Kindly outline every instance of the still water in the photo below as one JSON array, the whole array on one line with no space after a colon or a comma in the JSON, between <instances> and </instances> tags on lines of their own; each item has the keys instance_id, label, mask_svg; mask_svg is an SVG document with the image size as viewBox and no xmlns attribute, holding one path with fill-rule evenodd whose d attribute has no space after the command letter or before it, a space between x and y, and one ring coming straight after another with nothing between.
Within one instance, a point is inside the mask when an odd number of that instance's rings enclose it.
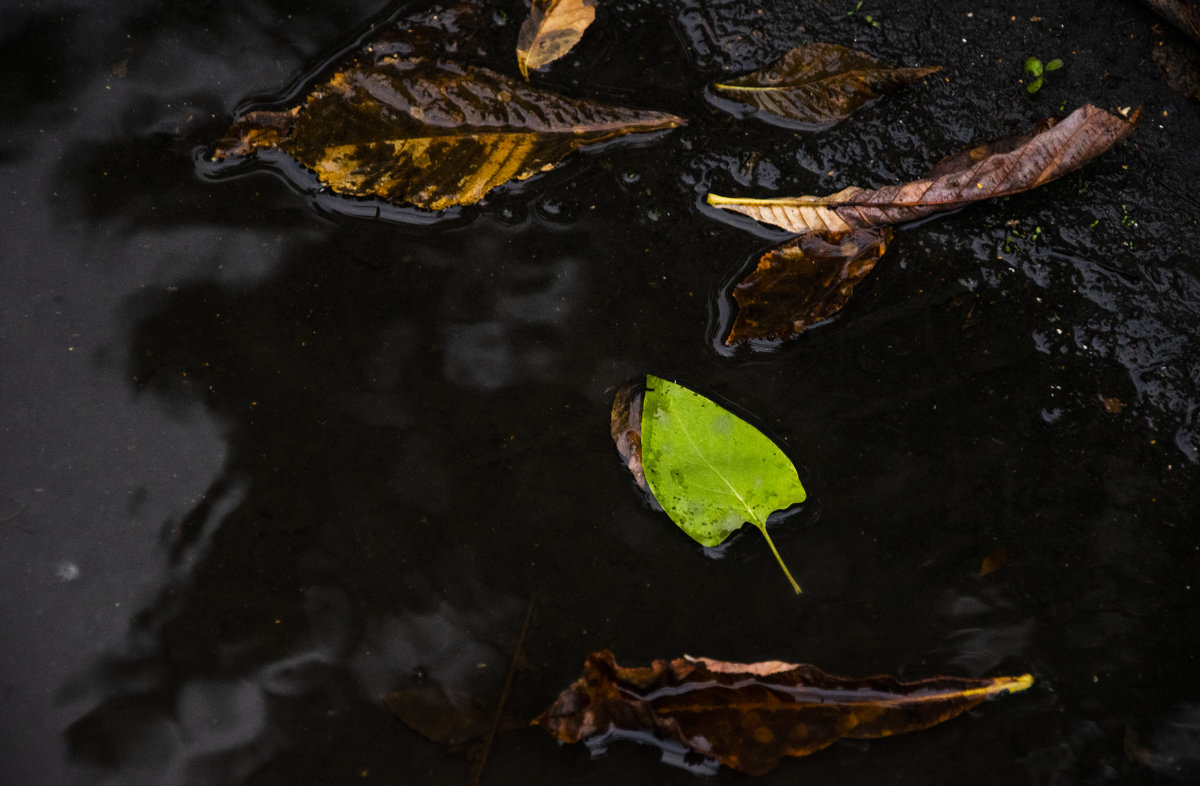
<instances>
[{"instance_id":1,"label":"still water","mask_svg":"<svg viewBox=\"0 0 1200 786\"><path fill-rule=\"evenodd\" d=\"M380 696L422 686L495 706L528 608L534 608L504 712L518 722L492 744L482 783L694 783L700 776L661 765L654 749L622 742L600 759L523 726L575 678L587 653L608 647L630 666L686 653L736 661L805 660L834 673L984 676L1033 672L1035 687L924 733L834 748L781 766L758 783L1188 783L1200 776L1197 600L1200 583L1200 201L1200 106L1165 85L1150 54L1185 41L1136 2L880 3L695 0L607 2L580 48L536 79L551 90L685 115L689 126L651 140L575 156L556 170L433 223L343 202L262 170L215 178L204 158L240 107L302 90L305 77L375 26L428 2L79 2L10 2L2 27L0 413L4 466L0 479L0 781L54 784L469 783L478 746L433 743L396 719ZM704 193L817 194L914 178L947 153L1084 104L1144 108L1135 136L1083 170L1043 189L906 227L840 318L773 352L727 352L720 343L729 287L779 236L702 208ZM743 532L715 555L693 544L637 493L607 434L612 394L626 379L649 371L718 398L773 436L796 461L810 500L771 533L806 592L794 597L756 531ZM706 83L756 67L806 40L840 42L902 65L941 64L945 71L821 134L796 133L725 115L704 100ZM508 74L524 2L497 2L470 56ZM1021 64L1028 55L1065 60L1035 96L1023 89ZM706 782L749 782L725 769Z\"/></svg>"}]
</instances>

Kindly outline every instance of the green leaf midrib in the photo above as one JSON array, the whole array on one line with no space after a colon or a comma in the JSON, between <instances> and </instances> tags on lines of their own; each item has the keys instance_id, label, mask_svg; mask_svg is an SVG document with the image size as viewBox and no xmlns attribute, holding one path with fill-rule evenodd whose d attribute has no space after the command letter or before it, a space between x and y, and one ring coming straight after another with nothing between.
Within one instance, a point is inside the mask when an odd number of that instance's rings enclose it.
<instances>
[{"instance_id":1,"label":"green leaf midrib","mask_svg":"<svg viewBox=\"0 0 1200 786\"><path fill-rule=\"evenodd\" d=\"M728 491L723 492L719 489L706 489L715 493L722 493L735 497L749 515L748 520L760 528L765 525L758 518L755 511L743 498L724 474L714 465L710 462L693 439L685 419L681 418L679 428L687 439L694 453L726 486Z\"/></svg>"}]
</instances>

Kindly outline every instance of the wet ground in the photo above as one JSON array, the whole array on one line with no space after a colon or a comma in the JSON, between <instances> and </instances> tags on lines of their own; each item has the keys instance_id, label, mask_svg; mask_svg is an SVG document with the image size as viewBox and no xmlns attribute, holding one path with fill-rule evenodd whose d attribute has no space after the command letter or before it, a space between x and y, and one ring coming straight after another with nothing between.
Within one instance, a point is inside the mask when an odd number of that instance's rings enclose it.
<instances>
[{"instance_id":1,"label":"wet ground","mask_svg":"<svg viewBox=\"0 0 1200 786\"><path fill-rule=\"evenodd\" d=\"M689 1L606 3L583 45L539 80L559 91L681 114L689 127L642 144L608 146L430 226L376 217L264 171L213 179L202 158L245 100L282 94L397 7L378 2L26 3L6 11L2 43L0 418L5 470L0 476L0 774L6 783L155 784L466 783L478 746L435 744L395 718L379 696L418 685L468 693L486 705L499 699L528 604L535 606L505 712L524 722L575 678L587 652L610 647L628 665L686 653L730 660L807 660L835 673L981 676L1033 672L1036 686L924 733L834 748L784 765L758 783L1187 783L1200 776L1200 627L1200 198L1200 106L1163 83L1152 52L1185 40L1136 2L878 3ZM1086 103L1144 109L1135 135L1085 169L1043 189L907 226L840 318L771 353L728 352L719 345L727 288L778 236L701 208L704 193L801 194L915 178L943 155ZM806 593L794 597L756 532L743 532L714 559L642 501L607 435L611 396L624 379L648 372L670 377L727 403L774 436L796 460L810 500L771 533ZM727 117L704 101L704 85L721 74L757 68L806 39L848 44L903 65L942 64L945 71L817 135ZM697 776L659 764L654 749L623 742L593 761L584 746L560 747L538 729L518 729L495 738L482 783L693 783ZM482 62L509 73L522 2L502 2L480 45ZM1021 64L1028 55L1065 61L1035 96L1025 92ZM710 782L750 782L726 769Z\"/></svg>"}]
</instances>

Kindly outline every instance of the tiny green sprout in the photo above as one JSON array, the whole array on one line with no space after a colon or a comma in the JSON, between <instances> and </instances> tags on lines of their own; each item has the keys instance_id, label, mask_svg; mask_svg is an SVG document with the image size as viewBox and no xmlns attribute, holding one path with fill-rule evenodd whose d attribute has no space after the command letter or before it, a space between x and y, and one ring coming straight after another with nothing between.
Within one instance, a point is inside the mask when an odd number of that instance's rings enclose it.
<instances>
[{"instance_id":1,"label":"tiny green sprout","mask_svg":"<svg viewBox=\"0 0 1200 786\"><path fill-rule=\"evenodd\" d=\"M1032 80L1025 88L1031 94L1038 92L1043 85L1045 74L1062 68L1064 64L1061 59L1055 58L1044 64L1040 59L1034 56L1030 56L1024 62L1024 71Z\"/></svg>"},{"instance_id":2,"label":"tiny green sprout","mask_svg":"<svg viewBox=\"0 0 1200 786\"><path fill-rule=\"evenodd\" d=\"M874 18L872 14L863 14L862 17L868 24L878 29L881 27L880 22ZM860 11L863 4L862 0L859 0L853 9L847 12L847 16L854 16Z\"/></svg>"}]
</instances>

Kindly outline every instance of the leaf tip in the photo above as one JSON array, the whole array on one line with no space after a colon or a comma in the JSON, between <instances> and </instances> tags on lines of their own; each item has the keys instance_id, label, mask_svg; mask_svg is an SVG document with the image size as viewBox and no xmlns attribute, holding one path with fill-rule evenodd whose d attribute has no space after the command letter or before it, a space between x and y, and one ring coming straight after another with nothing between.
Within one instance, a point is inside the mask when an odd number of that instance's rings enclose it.
<instances>
[{"instance_id":1,"label":"leaf tip","mask_svg":"<svg viewBox=\"0 0 1200 786\"><path fill-rule=\"evenodd\" d=\"M1032 674L1027 673L1012 679L1012 682L1008 689L1009 693L1014 693L1026 690L1034 684L1034 678Z\"/></svg>"}]
</instances>

